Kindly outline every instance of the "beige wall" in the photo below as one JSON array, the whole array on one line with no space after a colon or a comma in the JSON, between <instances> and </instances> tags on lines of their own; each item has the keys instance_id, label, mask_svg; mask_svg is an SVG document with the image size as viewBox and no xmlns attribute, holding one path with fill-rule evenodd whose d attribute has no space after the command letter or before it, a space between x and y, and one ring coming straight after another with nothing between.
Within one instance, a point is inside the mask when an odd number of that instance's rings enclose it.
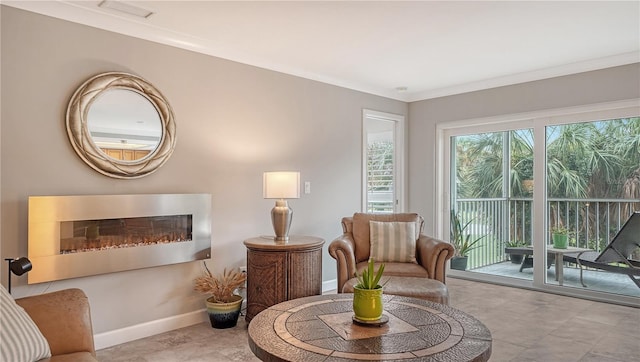
<instances>
[{"instance_id":1,"label":"beige wall","mask_svg":"<svg viewBox=\"0 0 640 362\"><path fill-rule=\"evenodd\" d=\"M360 210L361 118L363 108L407 116L408 107L405 103L153 43L2 6L1 31L2 40L1 137L1 249L3 258L27 254L27 198L32 195L134 194L139 193L212 193L213 267L220 271L223 267L245 265L246 252L242 242L245 238L273 233L269 213L275 201L262 199L262 172L269 170L300 170L302 181L311 181L312 193L290 201L294 214L291 233L321 236L328 242L341 233L340 218ZM170 160L154 174L137 180L119 180L106 177L89 168L74 152L68 140L64 125L67 102L76 88L88 77L104 71L124 71L142 76L163 92L174 109L177 126L177 146ZM197 310L203 308L203 298L192 291L192 280L201 268L198 263L183 264L27 286L25 277L13 278L16 296L73 287L83 288L89 296L93 312L94 332L100 333ZM322 280L335 279L335 262L325 252ZM6 286L6 271L2 268L2 281Z\"/></svg>"},{"instance_id":2,"label":"beige wall","mask_svg":"<svg viewBox=\"0 0 640 362\"><path fill-rule=\"evenodd\" d=\"M425 218L427 231L432 232L434 228L435 208L435 176L436 124L443 122L506 115L561 108L640 98L640 63L624 66L502 87L416 102L409 104L409 160L408 165L409 194L409 209L421 213Z\"/></svg>"}]
</instances>

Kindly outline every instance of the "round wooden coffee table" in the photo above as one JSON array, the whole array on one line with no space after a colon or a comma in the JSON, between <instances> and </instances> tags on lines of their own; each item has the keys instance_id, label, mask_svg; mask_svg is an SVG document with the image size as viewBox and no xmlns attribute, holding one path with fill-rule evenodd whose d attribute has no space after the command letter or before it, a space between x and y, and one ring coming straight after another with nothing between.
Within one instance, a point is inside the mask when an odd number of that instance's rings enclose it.
<instances>
[{"instance_id":1,"label":"round wooden coffee table","mask_svg":"<svg viewBox=\"0 0 640 362\"><path fill-rule=\"evenodd\" d=\"M415 361L435 360L442 361L487 361L491 354L492 339L490 331L479 321L466 313L444 305L414 298L389 295L384 295L384 312L389 318L389 322L381 326L362 326L352 322L352 294L335 294L300 298L275 305L263 311L252 320L248 328L249 344L254 354L263 361L355 361L360 360Z\"/></svg>"}]
</instances>

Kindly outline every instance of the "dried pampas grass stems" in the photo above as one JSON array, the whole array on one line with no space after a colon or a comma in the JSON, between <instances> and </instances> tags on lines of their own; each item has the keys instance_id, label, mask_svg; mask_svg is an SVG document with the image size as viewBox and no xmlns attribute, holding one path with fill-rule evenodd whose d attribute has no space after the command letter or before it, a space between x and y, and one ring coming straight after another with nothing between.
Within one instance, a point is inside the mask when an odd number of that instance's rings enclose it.
<instances>
[{"instance_id":1,"label":"dried pampas grass stems","mask_svg":"<svg viewBox=\"0 0 640 362\"><path fill-rule=\"evenodd\" d=\"M235 291L246 282L246 275L237 269L227 271L226 267L221 275L213 275L208 268L206 264L203 261L204 269L204 275L195 279L195 285L194 289L199 292L212 296L215 302L224 303L230 303Z\"/></svg>"}]
</instances>

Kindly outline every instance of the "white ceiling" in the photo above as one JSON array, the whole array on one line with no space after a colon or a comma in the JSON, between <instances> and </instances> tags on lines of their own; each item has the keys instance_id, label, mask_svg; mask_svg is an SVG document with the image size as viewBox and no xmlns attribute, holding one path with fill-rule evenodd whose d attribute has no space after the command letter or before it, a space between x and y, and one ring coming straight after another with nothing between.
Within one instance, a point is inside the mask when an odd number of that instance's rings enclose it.
<instances>
[{"instance_id":1,"label":"white ceiling","mask_svg":"<svg viewBox=\"0 0 640 362\"><path fill-rule=\"evenodd\" d=\"M101 1L1 1L6 5L239 62L404 101L412 101L633 63L640 62L640 1L570 1L566 2L472 1L427 1L409 2L387 1L287 1L281 2L259 1L126 1L130 4L155 12L145 19L98 7Z\"/></svg>"}]
</instances>

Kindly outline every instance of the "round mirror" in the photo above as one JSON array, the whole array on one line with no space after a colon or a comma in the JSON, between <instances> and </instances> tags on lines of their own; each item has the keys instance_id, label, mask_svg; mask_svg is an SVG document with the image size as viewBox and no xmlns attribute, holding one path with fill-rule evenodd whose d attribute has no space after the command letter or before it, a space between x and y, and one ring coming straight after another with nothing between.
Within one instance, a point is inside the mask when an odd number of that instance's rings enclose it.
<instances>
[{"instance_id":1,"label":"round mirror","mask_svg":"<svg viewBox=\"0 0 640 362\"><path fill-rule=\"evenodd\" d=\"M110 72L97 75L88 80L74 92L67 110L67 133L76 152L87 164L99 172L112 177L121 178L137 178L150 174L167 161L175 146L175 125L171 108L160 92L142 78L130 74Z\"/></svg>"},{"instance_id":2,"label":"round mirror","mask_svg":"<svg viewBox=\"0 0 640 362\"><path fill-rule=\"evenodd\" d=\"M159 144L162 134L162 123L156 109L150 101L139 93L124 89L111 89L103 92L94 100L87 113L87 121L89 133L93 142L108 156L116 160L133 161L146 157L154 151Z\"/></svg>"}]
</instances>

